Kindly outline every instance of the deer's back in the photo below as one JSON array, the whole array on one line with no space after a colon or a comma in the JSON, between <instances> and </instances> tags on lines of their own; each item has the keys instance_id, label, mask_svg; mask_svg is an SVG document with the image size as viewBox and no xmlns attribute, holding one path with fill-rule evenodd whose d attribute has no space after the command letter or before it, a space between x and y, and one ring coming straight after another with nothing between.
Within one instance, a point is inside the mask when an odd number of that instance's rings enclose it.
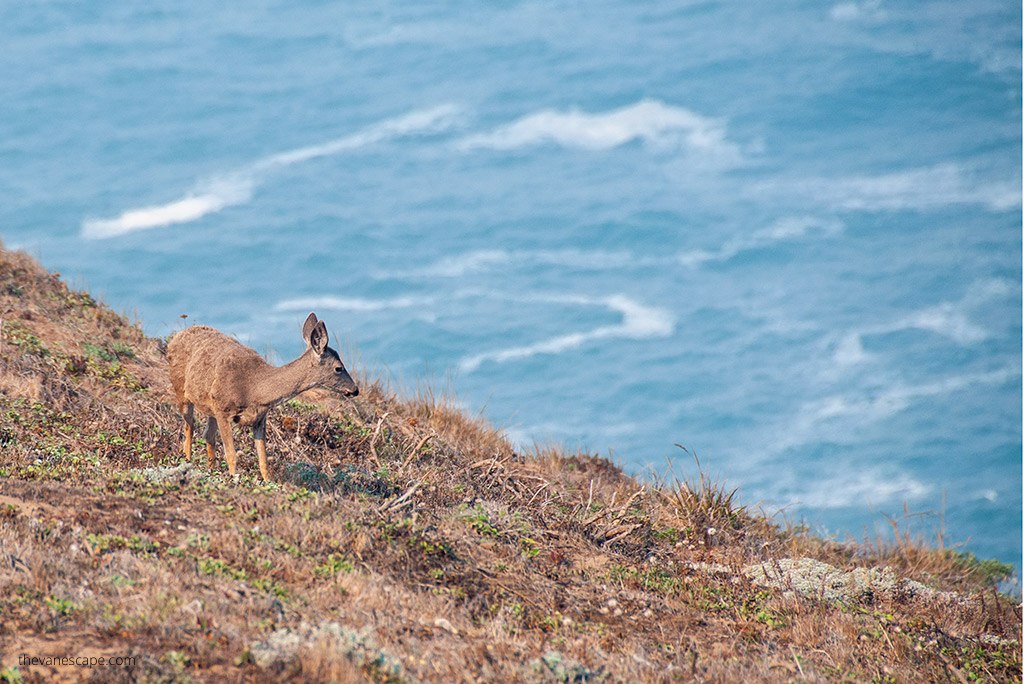
<instances>
[{"instance_id":1,"label":"deer's back","mask_svg":"<svg viewBox=\"0 0 1024 684\"><path fill-rule=\"evenodd\" d=\"M179 403L190 402L206 414L229 408L240 408L246 405L247 382L260 368L267 365L256 351L212 328L205 326L193 326L179 333L169 342L167 350L170 378Z\"/></svg>"}]
</instances>

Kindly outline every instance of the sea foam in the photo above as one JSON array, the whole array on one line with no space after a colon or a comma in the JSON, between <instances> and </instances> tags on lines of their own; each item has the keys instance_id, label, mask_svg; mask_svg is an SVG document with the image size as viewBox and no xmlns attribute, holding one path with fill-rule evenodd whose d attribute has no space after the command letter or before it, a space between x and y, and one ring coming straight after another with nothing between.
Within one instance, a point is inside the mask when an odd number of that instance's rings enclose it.
<instances>
[{"instance_id":1,"label":"sea foam","mask_svg":"<svg viewBox=\"0 0 1024 684\"><path fill-rule=\"evenodd\" d=\"M573 109L568 111L544 110L521 118L487 133L470 135L461 140L457 147L466 150L484 148L496 150L510 150L546 143L553 143L563 147L591 150L607 150L638 140L650 143L680 144L693 150L736 159L741 155L737 146L727 140L725 126L718 120L702 116L684 108L673 106L654 100L643 100L632 105L601 113L588 113Z\"/></svg>"},{"instance_id":2,"label":"sea foam","mask_svg":"<svg viewBox=\"0 0 1024 684\"><path fill-rule=\"evenodd\" d=\"M590 250L568 248L548 250L522 250L490 249L476 250L444 257L422 268L413 270L405 269L399 272L385 272L386 277L402 277L459 278L472 274L525 265L538 265L553 266L566 269L599 270L646 267L663 267L672 265L672 259L657 256L639 255L630 251Z\"/></svg>"},{"instance_id":3,"label":"sea foam","mask_svg":"<svg viewBox=\"0 0 1024 684\"><path fill-rule=\"evenodd\" d=\"M82 223L82 237L93 239L111 238L142 230L195 221L209 214L218 212L227 207L247 203L251 198L256 179L252 174L244 174L218 178L206 183L177 200L163 204L128 210L113 219L88 219Z\"/></svg>"},{"instance_id":4,"label":"sea foam","mask_svg":"<svg viewBox=\"0 0 1024 684\"><path fill-rule=\"evenodd\" d=\"M388 299L371 299L351 297L340 297L328 295L288 299L277 303L274 307L274 311L285 312L326 310L367 312L425 306L430 304L431 300L425 298L411 297L399 297Z\"/></svg>"},{"instance_id":5,"label":"sea foam","mask_svg":"<svg viewBox=\"0 0 1024 684\"><path fill-rule=\"evenodd\" d=\"M953 394L973 386L1000 385L1017 380L1021 375L1021 367L1015 366L983 372L950 376L918 384L893 383L874 392L856 392L828 396L806 402L785 430L785 436L775 442L771 453L781 453L787 449L821 441L827 436L828 440L842 442L844 435L851 436L868 425L888 419L910 408L920 400Z\"/></svg>"},{"instance_id":6,"label":"sea foam","mask_svg":"<svg viewBox=\"0 0 1024 684\"><path fill-rule=\"evenodd\" d=\"M906 473L879 468L868 470L857 468L844 473L820 480L815 481L814 486L791 493L781 498L815 508L826 509L862 507L866 501L874 505L907 501L918 501L931 494L932 488L928 485Z\"/></svg>"},{"instance_id":7,"label":"sea foam","mask_svg":"<svg viewBox=\"0 0 1024 684\"><path fill-rule=\"evenodd\" d=\"M979 280L971 284L962 298L958 300L942 302L930 307L911 312L889 324L867 327L857 331L860 336L891 333L909 329L923 330L943 336L962 346L970 346L989 339L992 335L989 331L970 320L970 311L994 299L1010 297L1019 292L1008 281L999 278Z\"/></svg>"},{"instance_id":8,"label":"sea foam","mask_svg":"<svg viewBox=\"0 0 1024 684\"><path fill-rule=\"evenodd\" d=\"M680 253L676 260L683 266L694 267L710 262L724 262L744 252L769 247L777 243L799 239L811 234L823 236L833 236L843 231L844 225L839 220L818 218L811 216L784 217L768 226L750 233L733 237L716 249L710 250L695 249Z\"/></svg>"},{"instance_id":9,"label":"sea foam","mask_svg":"<svg viewBox=\"0 0 1024 684\"><path fill-rule=\"evenodd\" d=\"M247 203L252 199L255 188L262 183L270 172L314 159L336 155L389 139L414 134L426 134L443 131L453 125L459 117L460 110L451 104L415 111L402 116L385 120L354 134L316 145L303 147L268 156L237 170L198 183L195 188L182 197L166 203L127 210L118 216L110 219L86 219L82 224L81 236L90 239L111 238L147 229L190 223L229 207Z\"/></svg>"},{"instance_id":10,"label":"sea foam","mask_svg":"<svg viewBox=\"0 0 1024 684\"><path fill-rule=\"evenodd\" d=\"M675 318L670 312L641 304L623 295L613 295L605 298L596 298L577 296L535 297L536 302L574 304L588 306L603 306L622 315L622 321L617 324L598 327L590 330L565 334L527 345L507 348L483 353L464 358L458 366L463 373L473 372L485 362L490 361L501 363L527 358L540 354L559 354L597 340L613 338L640 339L671 336L675 329Z\"/></svg>"},{"instance_id":11,"label":"sea foam","mask_svg":"<svg viewBox=\"0 0 1024 684\"><path fill-rule=\"evenodd\" d=\"M911 210L930 211L958 205L975 205L994 212L1010 211L1021 207L1021 180L1019 175L1010 179L979 173L966 166L954 163L943 163L932 166L908 169L876 175L866 175L830 178L780 179L760 182L753 186L755 193L783 196L795 196L800 200L824 205L834 209L865 211Z\"/></svg>"}]
</instances>

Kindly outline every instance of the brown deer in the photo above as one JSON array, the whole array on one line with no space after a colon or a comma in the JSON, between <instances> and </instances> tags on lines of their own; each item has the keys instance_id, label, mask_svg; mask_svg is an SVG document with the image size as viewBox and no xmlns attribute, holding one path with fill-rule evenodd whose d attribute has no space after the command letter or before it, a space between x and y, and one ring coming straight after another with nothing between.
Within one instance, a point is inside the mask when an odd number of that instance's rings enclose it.
<instances>
[{"instance_id":1,"label":"brown deer","mask_svg":"<svg viewBox=\"0 0 1024 684\"><path fill-rule=\"evenodd\" d=\"M222 436L230 476L236 476L237 459L231 428L232 423L252 428L263 481L269 481L265 445L266 416L272 407L308 389L321 387L341 395L353 397L359 394L358 387L346 370L337 351L327 346L328 336L325 324L312 312L304 323L302 333L308 347L298 358L281 367L271 366L254 350L210 327L194 326L179 332L168 344L169 371L179 410L185 421L184 457L190 460L194 427L194 406L207 416L205 435L209 465L213 468L217 433Z\"/></svg>"}]
</instances>

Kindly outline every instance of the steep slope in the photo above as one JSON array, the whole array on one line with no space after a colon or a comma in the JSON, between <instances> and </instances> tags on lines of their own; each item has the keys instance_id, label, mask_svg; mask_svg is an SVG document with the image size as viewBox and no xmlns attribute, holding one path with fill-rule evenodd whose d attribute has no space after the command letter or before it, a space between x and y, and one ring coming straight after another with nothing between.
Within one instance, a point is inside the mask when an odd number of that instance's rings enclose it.
<instances>
[{"instance_id":1,"label":"steep slope","mask_svg":"<svg viewBox=\"0 0 1024 684\"><path fill-rule=\"evenodd\" d=\"M285 676L313 681L742 681L811 680L948 681L1020 679L1021 604L997 593L993 583L1007 567L902 538L895 544L838 544L783 527L738 505L736 494L698 472L692 481L640 482L603 458L553 449L519 453L495 429L428 392L404 398L363 377L359 399L349 401L312 393L273 411L267 425L273 484L259 483L250 436L240 437L240 482L227 478L224 463L180 458L181 421L171 406L164 342L75 289L22 253L0 253L0 681L279 681Z\"/></svg>"}]
</instances>

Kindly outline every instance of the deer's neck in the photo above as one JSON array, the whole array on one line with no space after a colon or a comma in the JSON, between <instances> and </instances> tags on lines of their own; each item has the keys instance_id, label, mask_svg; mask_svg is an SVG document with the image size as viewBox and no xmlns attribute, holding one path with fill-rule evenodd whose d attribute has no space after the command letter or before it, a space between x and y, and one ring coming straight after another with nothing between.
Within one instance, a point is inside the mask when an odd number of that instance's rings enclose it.
<instances>
[{"instance_id":1,"label":"deer's neck","mask_svg":"<svg viewBox=\"0 0 1024 684\"><path fill-rule=\"evenodd\" d=\"M298 358L283 366L277 367L268 365L257 379L252 390L251 399L261 407L269 407L286 400L314 386L315 383L310 380L310 361L304 353Z\"/></svg>"}]
</instances>

